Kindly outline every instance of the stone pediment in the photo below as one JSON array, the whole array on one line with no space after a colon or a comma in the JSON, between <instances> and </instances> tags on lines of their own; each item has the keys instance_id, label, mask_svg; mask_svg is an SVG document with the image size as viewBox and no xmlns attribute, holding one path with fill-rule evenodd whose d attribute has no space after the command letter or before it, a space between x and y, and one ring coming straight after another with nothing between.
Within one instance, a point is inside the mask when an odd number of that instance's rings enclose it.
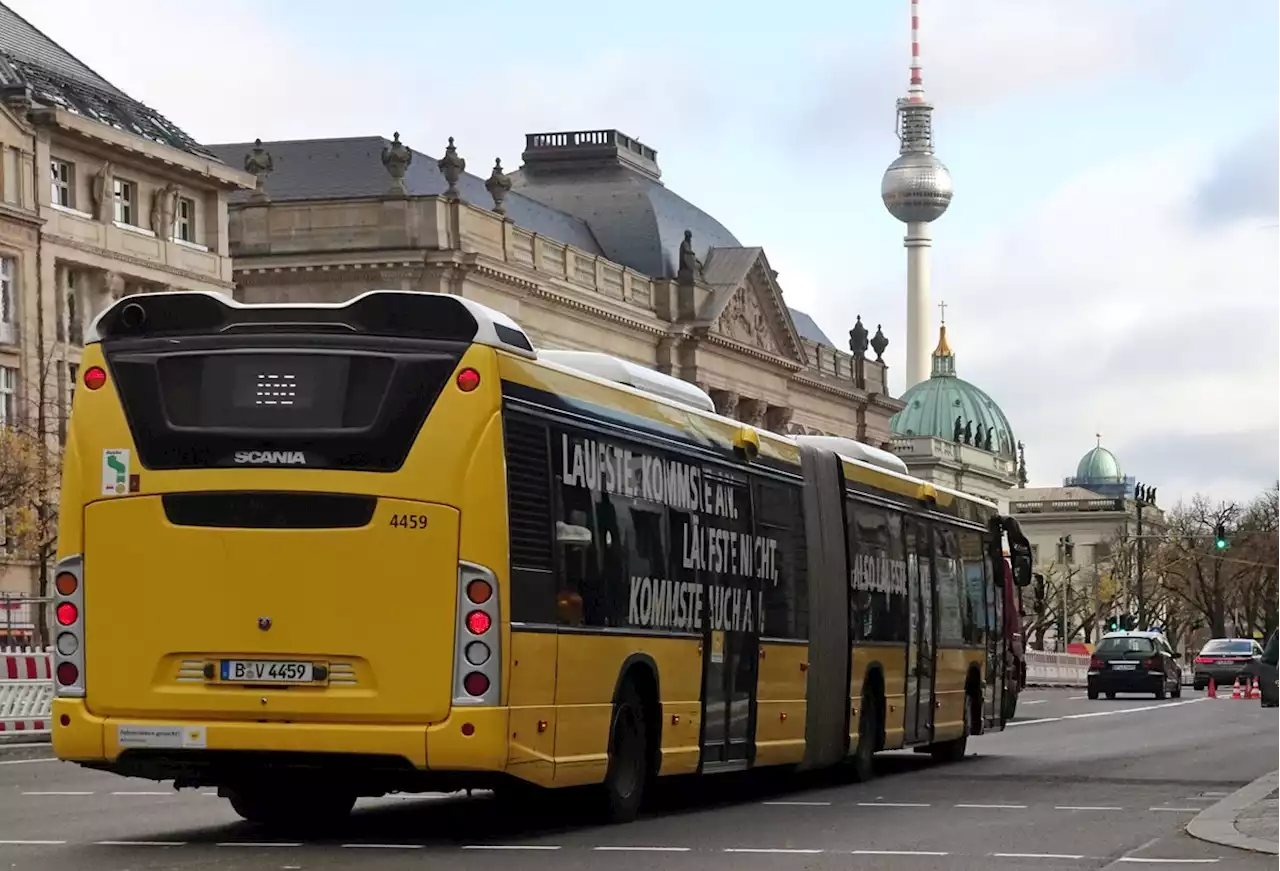
<instances>
[{"instance_id":1,"label":"stone pediment","mask_svg":"<svg viewBox=\"0 0 1280 871\"><path fill-rule=\"evenodd\" d=\"M746 248L711 248L703 269L703 279L713 292L699 313L698 322L713 334L745 347L804 364L806 357L774 273L760 247Z\"/></svg>"}]
</instances>

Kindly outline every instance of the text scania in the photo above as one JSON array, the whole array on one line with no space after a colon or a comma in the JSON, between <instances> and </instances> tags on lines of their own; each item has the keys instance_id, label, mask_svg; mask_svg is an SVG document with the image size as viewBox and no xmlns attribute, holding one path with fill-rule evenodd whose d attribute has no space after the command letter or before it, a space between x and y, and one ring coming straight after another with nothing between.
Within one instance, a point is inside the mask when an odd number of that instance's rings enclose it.
<instances>
[{"instance_id":1,"label":"text scania","mask_svg":"<svg viewBox=\"0 0 1280 871\"><path fill-rule=\"evenodd\" d=\"M236 451L234 457L235 463L240 464L267 465L306 465L306 459L304 453L300 451Z\"/></svg>"}]
</instances>

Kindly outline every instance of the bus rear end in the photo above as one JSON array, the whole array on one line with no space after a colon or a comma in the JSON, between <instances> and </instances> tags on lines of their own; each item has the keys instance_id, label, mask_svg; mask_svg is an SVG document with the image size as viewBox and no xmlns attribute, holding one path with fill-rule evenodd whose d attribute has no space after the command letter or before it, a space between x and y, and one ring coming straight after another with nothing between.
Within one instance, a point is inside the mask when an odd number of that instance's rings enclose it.
<instances>
[{"instance_id":1,"label":"bus rear end","mask_svg":"<svg viewBox=\"0 0 1280 871\"><path fill-rule=\"evenodd\" d=\"M54 746L58 757L116 772L191 785L218 785L251 820L317 819L348 811L356 795L410 787L429 772L498 771L506 764L501 642L507 564L497 347L529 347L522 332L502 316L455 296L375 291L338 306L244 306L208 293L153 294L122 299L98 317L83 356L66 450L57 567Z\"/></svg>"}]
</instances>

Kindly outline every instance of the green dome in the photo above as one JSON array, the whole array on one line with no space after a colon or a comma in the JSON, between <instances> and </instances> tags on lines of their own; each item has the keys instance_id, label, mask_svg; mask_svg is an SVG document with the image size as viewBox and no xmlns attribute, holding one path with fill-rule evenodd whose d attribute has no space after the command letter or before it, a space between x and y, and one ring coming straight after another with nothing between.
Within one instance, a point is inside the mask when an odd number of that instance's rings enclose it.
<instances>
[{"instance_id":1,"label":"green dome","mask_svg":"<svg viewBox=\"0 0 1280 871\"><path fill-rule=\"evenodd\" d=\"M943 325L938 346L933 355L932 373L930 378L909 388L900 398L907 406L890 420L892 434L903 437L926 436L954 442L956 419L960 418L961 426L971 422L975 443L979 424L984 434L991 430L992 453L1011 460L1016 459L1016 440L1008 419L991 397L978 387L955 376L955 357L947 342L946 331Z\"/></svg>"},{"instance_id":2,"label":"green dome","mask_svg":"<svg viewBox=\"0 0 1280 871\"><path fill-rule=\"evenodd\" d=\"M1083 456L1078 465L1077 469L1076 478L1085 481L1100 483L1118 483L1124 480L1121 467L1117 459L1113 453L1100 445L1100 440L1098 445Z\"/></svg>"}]
</instances>

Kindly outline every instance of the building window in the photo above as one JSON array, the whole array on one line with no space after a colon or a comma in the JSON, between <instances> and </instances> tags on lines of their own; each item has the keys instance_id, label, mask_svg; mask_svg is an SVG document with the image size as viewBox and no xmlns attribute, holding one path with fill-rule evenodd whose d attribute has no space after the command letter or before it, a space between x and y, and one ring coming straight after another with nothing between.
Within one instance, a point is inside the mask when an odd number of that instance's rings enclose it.
<instances>
[{"instance_id":1,"label":"building window","mask_svg":"<svg viewBox=\"0 0 1280 871\"><path fill-rule=\"evenodd\" d=\"M63 160L53 159L51 163L51 202L55 205L70 208L74 208L74 185L73 164Z\"/></svg>"},{"instance_id":2,"label":"building window","mask_svg":"<svg viewBox=\"0 0 1280 871\"><path fill-rule=\"evenodd\" d=\"M9 342L14 342L13 330L15 319L14 305L15 301L15 285L17 270L17 265L15 260L11 258L0 257L0 341Z\"/></svg>"},{"instance_id":3,"label":"building window","mask_svg":"<svg viewBox=\"0 0 1280 871\"><path fill-rule=\"evenodd\" d=\"M21 155L17 148L0 146L3 153L3 163L0 167L0 189L2 189L3 201L13 205L20 205L21 195L20 171Z\"/></svg>"},{"instance_id":4,"label":"building window","mask_svg":"<svg viewBox=\"0 0 1280 871\"><path fill-rule=\"evenodd\" d=\"M0 366L0 426L11 426L17 424L17 396L18 370L12 367Z\"/></svg>"},{"instance_id":5,"label":"building window","mask_svg":"<svg viewBox=\"0 0 1280 871\"><path fill-rule=\"evenodd\" d=\"M175 218L174 237L179 240L191 243L195 243L195 201L189 198L178 198Z\"/></svg>"},{"instance_id":6,"label":"building window","mask_svg":"<svg viewBox=\"0 0 1280 871\"><path fill-rule=\"evenodd\" d=\"M136 209L136 183L118 178L114 180L114 220L119 223L129 225L135 225Z\"/></svg>"}]
</instances>

